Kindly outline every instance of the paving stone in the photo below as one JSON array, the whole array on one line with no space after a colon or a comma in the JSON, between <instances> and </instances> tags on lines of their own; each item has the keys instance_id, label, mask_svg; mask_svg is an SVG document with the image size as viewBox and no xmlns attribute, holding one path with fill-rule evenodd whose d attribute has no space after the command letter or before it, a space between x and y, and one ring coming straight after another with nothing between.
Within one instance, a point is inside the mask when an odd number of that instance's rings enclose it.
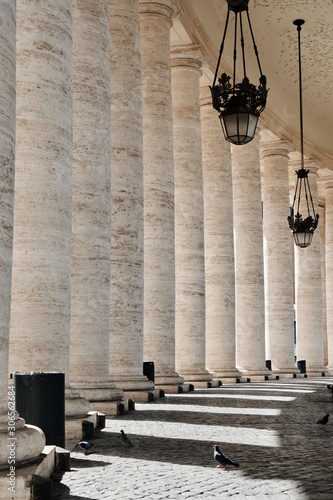
<instances>
[{"instance_id":1,"label":"paving stone","mask_svg":"<svg viewBox=\"0 0 333 500\"><path fill-rule=\"evenodd\" d=\"M105 428L95 436L93 452L86 456L77 450L71 453L71 471L65 473L60 484L55 482L52 500L158 500L183 498L213 500L233 497L238 499L259 500L269 498L273 500L333 500L333 494L333 399L325 385L333 383L333 377L320 378L290 379L224 386L212 389L199 389L191 393L168 395L162 399L144 404L137 404L135 411L108 419ZM218 469L213 458L213 446L216 442L227 455L241 463L239 468ZM129 449L123 447L119 439L121 429L130 434L134 447ZM317 420L327 413L332 413L332 418L326 426L316 425Z\"/></svg>"}]
</instances>

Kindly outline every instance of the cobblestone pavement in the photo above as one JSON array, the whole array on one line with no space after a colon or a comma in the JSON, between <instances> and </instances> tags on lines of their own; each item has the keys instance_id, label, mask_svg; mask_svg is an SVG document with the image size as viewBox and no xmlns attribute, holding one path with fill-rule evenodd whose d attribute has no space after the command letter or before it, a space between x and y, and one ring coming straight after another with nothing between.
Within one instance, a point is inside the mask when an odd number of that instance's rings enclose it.
<instances>
[{"instance_id":1,"label":"cobblestone pavement","mask_svg":"<svg viewBox=\"0 0 333 500\"><path fill-rule=\"evenodd\" d=\"M107 419L106 428L96 432L91 453L86 456L76 449L71 454L71 471L65 473L60 483L54 483L54 500L118 500L203 499L208 500L235 497L239 499L256 500L270 498L280 500L294 499L333 500L333 398L326 385L333 384L333 377L324 378L290 379L221 386L215 389L199 389L189 393L173 395L145 404L136 404L136 410L125 415ZM213 456L213 444L218 444L221 450L239 463L240 467L217 468ZM121 428L130 435L134 447L125 449L119 438ZM327 413L331 413L332 419L325 427L315 422Z\"/></svg>"}]
</instances>

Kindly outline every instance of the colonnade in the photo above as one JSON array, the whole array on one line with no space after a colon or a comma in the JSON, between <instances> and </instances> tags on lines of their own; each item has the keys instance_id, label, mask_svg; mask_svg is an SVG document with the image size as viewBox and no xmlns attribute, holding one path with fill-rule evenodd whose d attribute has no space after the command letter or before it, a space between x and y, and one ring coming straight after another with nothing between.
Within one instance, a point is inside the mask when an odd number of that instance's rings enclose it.
<instances>
[{"instance_id":1,"label":"colonnade","mask_svg":"<svg viewBox=\"0 0 333 500\"><path fill-rule=\"evenodd\" d=\"M178 5L176 0L105 0L92 3L87 0L44 0L18 0L16 13L12 0L0 0L1 31L0 59L1 75L0 137L3 165L0 175L1 319L0 439L4 434L8 381L10 372L60 371L66 374L66 416L83 417L91 407L104 409L106 404L153 389L155 384L143 374L143 361L154 361L156 386L175 393L186 383L209 387L216 381L259 380L276 375L290 377L299 373L294 360L294 301L296 305L297 358L306 360L309 375L322 375L333 366L333 180L328 176L325 186L325 247L316 231L311 248L294 250L287 222L290 200L289 172L299 166L290 161L291 145L285 140L265 138L265 123L250 144L232 147L223 138L207 85L199 85L205 53L197 44L170 46L170 30ZM38 435L28 452L29 458L40 454L44 439L37 429L28 428L17 414L16 419L24 435ZM326 262L327 364L325 360L321 253ZM317 178L318 165L312 160L309 165L312 194L318 208ZM0 466L7 461L0 455Z\"/></svg>"}]
</instances>

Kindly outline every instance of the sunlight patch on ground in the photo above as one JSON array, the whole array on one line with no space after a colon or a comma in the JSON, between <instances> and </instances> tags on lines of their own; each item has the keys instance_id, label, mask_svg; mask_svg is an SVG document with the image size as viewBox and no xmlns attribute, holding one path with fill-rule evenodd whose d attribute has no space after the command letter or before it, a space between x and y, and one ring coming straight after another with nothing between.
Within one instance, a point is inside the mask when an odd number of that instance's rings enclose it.
<instances>
[{"instance_id":1,"label":"sunlight patch on ground","mask_svg":"<svg viewBox=\"0 0 333 500\"><path fill-rule=\"evenodd\" d=\"M292 401L296 399L295 397L277 396L264 396L256 395L234 394L223 394L211 393L203 394L189 393L185 393L180 396L182 397L193 398L197 398L232 399L258 400L263 401L273 401L288 402ZM170 398L174 397L179 398L179 394L168 394L166 398Z\"/></svg>"},{"instance_id":2,"label":"sunlight patch on ground","mask_svg":"<svg viewBox=\"0 0 333 500\"><path fill-rule=\"evenodd\" d=\"M284 393L282 392L297 393L311 393L315 392L314 390L306 389L291 389L270 388L254 386L251 386L247 388L247 391L254 391L275 392L279 392ZM211 388L213 389L201 389L200 391L210 392L219 390L219 391L223 390L224 391L244 391L244 388L238 387L223 387L223 386L217 389Z\"/></svg>"},{"instance_id":3,"label":"sunlight patch on ground","mask_svg":"<svg viewBox=\"0 0 333 500\"><path fill-rule=\"evenodd\" d=\"M266 416L277 416L281 415L281 410L277 409L253 408L222 407L214 407L198 405L164 404L154 404L149 405L149 411L174 411L204 413L227 414L257 415ZM137 411L143 410L147 410L147 404L140 404L136 403L135 407Z\"/></svg>"},{"instance_id":4,"label":"sunlight patch on ground","mask_svg":"<svg viewBox=\"0 0 333 500\"><path fill-rule=\"evenodd\" d=\"M199 425L177 422L151 421L147 420L143 421L132 421L120 422L116 420L107 420L106 430L119 433L122 426L125 432L131 436L135 435L148 436L159 438L174 439L181 439L201 441L212 441L218 443L229 443L268 447L280 447L280 441L278 432L272 430L251 428L225 426L221 425L216 426L212 425Z\"/></svg>"}]
</instances>

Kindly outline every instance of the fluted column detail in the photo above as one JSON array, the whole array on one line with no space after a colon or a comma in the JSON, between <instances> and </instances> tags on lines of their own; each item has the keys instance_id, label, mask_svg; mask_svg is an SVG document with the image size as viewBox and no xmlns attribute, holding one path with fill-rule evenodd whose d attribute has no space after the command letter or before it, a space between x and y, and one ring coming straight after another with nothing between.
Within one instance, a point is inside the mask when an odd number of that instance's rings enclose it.
<instances>
[{"instance_id":1,"label":"fluted column detail","mask_svg":"<svg viewBox=\"0 0 333 500\"><path fill-rule=\"evenodd\" d=\"M295 367L294 358L294 322L292 242L287 219L290 210L288 165L290 148L288 141L271 141L269 142L261 142L261 158L263 169L263 212L265 301L266 358L271 360L273 373L282 377L291 376L300 371Z\"/></svg>"},{"instance_id":2,"label":"fluted column detail","mask_svg":"<svg viewBox=\"0 0 333 500\"><path fill-rule=\"evenodd\" d=\"M154 384L143 375L143 283L144 261L143 246L144 242L143 229L144 224L143 213L143 135L142 112L141 63L139 10L139 0L110 0L111 53L111 127L112 147L111 170L111 201L112 205L111 226L111 284L110 329L110 376L117 386L125 390L152 389Z\"/></svg>"},{"instance_id":3,"label":"fluted column detail","mask_svg":"<svg viewBox=\"0 0 333 500\"><path fill-rule=\"evenodd\" d=\"M152 1L140 0L140 18L142 62L143 120L144 197L144 360L155 362L155 381L157 385L178 385L184 381L175 371L175 273L174 206L173 143L171 89L170 37L171 17L177 2L170 0L158 0Z\"/></svg>"},{"instance_id":4,"label":"fluted column detail","mask_svg":"<svg viewBox=\"0 0 333 500\"><path fill-rule=\"evenodd\" d=\"M110 293L110 125L110 55L109 0L103 0L95 4L92 11L90 0L73 0L73 157L72 250L71 315L70 350L70 383L91 401L105 401L122 398L122 391L118 390L109 380L109 315Z\"/></svg>"},{"instance_id":5,"label":"fluted column detail","mask_svg":"<svg viewBox=\"0 0 333 500\"><path fill-rule=\"evenodd\" d=\"M175 260L176 282L176 312L175 316L176 334L176 369L187 381L196 382L211 380L213 376L205 369L205 289L204 256L203 203L202 160L200 110L200 90L199 81L201 74L202 57L199 48L195 46L173 49L172 54L172 90L174 147L175 197Z\"/></svg>"},{"instance_id":6,"label":"fluted column detail","mask_svg":"<svg viewBox=\"0 0 333 500\"><path fill-rule=\"evenodd\" d=\"M329 372L333 372L333 176L331 176L325 180L325 191L326 221L325 244L326 272L326 302L327 324L327 346L328 368Z\"/></svg>"},{"instance_id":7,"label":"fluted column detail","mask_svg":"<svg viewBox=\"0 0 333 500\"><path fill-rule=\"evenodd\" d=\"M306 360L306 372L311 376L320 376L325 370L324 364L323 337L322 296L321 263L320 234L317 228L314 234L312 242L310 246L306 248L295 247L295 272L296 314L296 336L297 356L298 360ZM318 205L317 176L318 166L310 160L306 160L304 166L309 172L308 177L313 200L314 204L315 212L318 213Z\"/></svg>"},{"instance_id":8,"label":"fluted column detail","mask_svg":"<svg viewBox=\"0 0 333 500\"><path fill-rule=\"evenodd\" d=\"M42 5L38 0L21 0L17 6L17 133L15 191L13 273L10 354L10 371L29 372L45 372L52 371L65 373L66 385L66 416L83 415L89 408L89 403L81 398L76 392L69 390L69 366L71 278L72 161L72 0L61 0L55 4L52 0L45 0Z\"/></svg>"},{"instance_id":9,"label":"fluted column detail","mask_svg":"<svg viewBox=\"0 0 333 500\"><path fill-rule=\"evenodd\" d=\"M200 88L202 152L203 175L204 211L205 267L206 325L206 367L217 378L221 378L227 382L229 378L233 381L242 375L236 368L235 294L234 246L233 229L233 206L231 160L230 143L225 140L219 123L218 116L212 105L211 95L208 85Z\"/></svg>"},{"instance_id":10,"label":"fluted column detail","mask_svg":"<svg viewBox=\"0 0 333 500\"><path fill-rule=\"evenodd\" d=\"M250 143L240 146L231 145L234 212L235 264L236 315L237 368L245 375L254 379L263 379L265 375L269 373L265 366L265 316L264 293L263 242L262 207L261 190L259 144L259 136L258 132Z\"/></svg>"},{"instance_id":11,"label":"fluted column detail","mask_svg":"<svg viewBox=\"0 0 333 500\"><path fill-rule=\"evenodd\" d=\"M16 465L20 462L36 457L41 453L45 445L45 437L41 430L36 427L26 426L24 421L15 410L15 393L13 388L8 386L8 363L12 270L13 229L14 187L15 153L15 75L16 21L16 2L12 0L0 0L0 92L1 98L0 121L0 143L1 159L0 182L0 212L1 216L0 233L0 306L1 310L0 321L0 450L0 466L9 468L10 444L15 442L15 455ZM7 489L9 485L8 478L3 477L2 488L4 496L11 496ZM11 436L16 438L11 440Z\"/></svg>"}]
</instances>

